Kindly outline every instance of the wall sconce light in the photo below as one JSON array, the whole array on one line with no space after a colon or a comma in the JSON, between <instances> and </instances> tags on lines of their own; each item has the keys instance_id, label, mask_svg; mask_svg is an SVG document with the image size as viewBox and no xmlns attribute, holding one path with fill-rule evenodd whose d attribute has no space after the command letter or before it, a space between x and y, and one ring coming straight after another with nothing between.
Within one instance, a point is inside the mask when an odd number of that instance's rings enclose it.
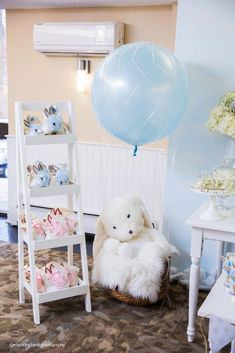
<instances>
[{"instance_id":1,"label":"wall sconce light","mask_svg":"<svg viewBox=\"0 0 235 353\"><path fill-rule=\"evenodd\" d=\"M90 60L83 60L79 59L77 63L77 91L80 92L84 92L85 90L87 74L91 73L90 72Z\"/></svg>"}]
</instances>

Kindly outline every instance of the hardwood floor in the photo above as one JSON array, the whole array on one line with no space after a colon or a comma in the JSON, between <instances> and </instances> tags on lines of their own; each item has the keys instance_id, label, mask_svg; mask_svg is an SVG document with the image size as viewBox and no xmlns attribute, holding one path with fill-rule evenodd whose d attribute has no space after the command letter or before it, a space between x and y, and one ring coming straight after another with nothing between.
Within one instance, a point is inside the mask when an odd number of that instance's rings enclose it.
<instances>
[{"instance_id":1,"label":"hardwood floor","mask_svg":"<svg viewBox=\"0 0 235 353\"><path fill-rule=\"evenodd\" d=\"M9 225L6 221L7 218L6 215L2 214L0 214L0 241L3 241L11 243L17 243L18 239L17 228L17 226L13 226Z\"/></svg>"}]
</instances>

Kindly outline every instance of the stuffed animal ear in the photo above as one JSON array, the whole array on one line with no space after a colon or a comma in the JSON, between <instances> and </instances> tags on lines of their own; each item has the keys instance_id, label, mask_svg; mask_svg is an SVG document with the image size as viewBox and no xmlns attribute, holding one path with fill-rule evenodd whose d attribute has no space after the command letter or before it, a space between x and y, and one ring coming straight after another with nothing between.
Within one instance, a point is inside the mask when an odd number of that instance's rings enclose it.
<instances>
[{"instance_id":1,"label":"stuffed animal ear","mask_svg":"<svg viewBox=\"0 0 235 353\"><path fill-rule=\"evenodd\" d=\"M137 198L136 198L135 202L138 204L142 211L143 219L144 217L144 226L151 229L153 228L153 226L150 215L149 214L141 199Z\"/></svg>"},{"instance_id":2,"label":"stuffed animal ear","mask_svg":"<svg viewBox=\"0 0 235 353\"><path fill-rule=\"evenodd\" d=\"M56 106L52 105L51 105L49 110L51 114L55 114L57 109L56 110Z\"/></svg>"},{"instance_id":3,"label":"stuffed animal ear","mask_svg":"<svg viewBox=\"0 0 235 353\"><path fill-rule=\"evenodd\" d=\"M24 119L24 124L26 127L30 127L30 125L29 121L25 120Z\"/></svg>"},{"instance_id":4,"label":"stuffed animal ear","mask_svg":"<svg viewBox=\"0 0 235 353\"><path fill-rule=\"evenodd\" d=\"M37 167L34 165L33 164L33 168L32 168L35 174L38 174L38 170L39 171Z\"/></svg>"},{"instance_id":5,"label":"stuffed animal ear","mask_svg":"<svg viewBox=\"0 0 235 353\"><path fill-rule=\"evenodd\" d=\"M38 119L34 116L30 116L29 115L28 120L30 123L35 123L37 120Z\"/></svg>"},{"instance_id":6,"label":"stuffed animal ear","mask_svg":"<svg viewBox=\"0 0 235 353\"><path fill-rule=\"evenodd\" d=\"M153 228L153 224L152 224L150 216L146 208L145 207L144 205L142 208L143 216L145 221L144 225L146 225L144 226L151 229Z\"/></svg>"},{"instance_id":7,"label":"stuffed animal ear","mask_svg":"<svg viewBox=\"0 0 235 353\"><path fill-rule=\"evenodd\" d=\"M50 114L47 108L46 109L45 107L44 112L47 118L48 117L49 117Z\"/></svg>"},{"instance_id":8,"label":"stuffed animal ear","mask_svg":"<svg viewBox=\"0 0 235 353\"><path fill-rule=\"evenodd\" d=\"M96 233L93 245L93 258L95 259L98 255L98 254L102 247L105 240L108 238L105 232L104 226L103 225L101 216L99 216L99 217L96 224Z\"/></svg>"},{"instance_id":9,"label":"stuffed animal ear","mask_svg":"<svg viewBox=\"0 0 235 353\"><path fill-rule=\"evenodd\" d=\"M55 165L51 164L50 164L48 168L51 173L55 173L59 170L58 169Z\"/></svg>"},{"instance_id":10,"label":"stuffed animal ear","mask_svg":"<svg viewBox=\"0 0 235 353\"><path fill-rule=\"evenodd\" d=\"M27 172L30 173L31 173L31 172L33 168L31 165L28 165L27 168Z\"/></svg>"}]
</instances>

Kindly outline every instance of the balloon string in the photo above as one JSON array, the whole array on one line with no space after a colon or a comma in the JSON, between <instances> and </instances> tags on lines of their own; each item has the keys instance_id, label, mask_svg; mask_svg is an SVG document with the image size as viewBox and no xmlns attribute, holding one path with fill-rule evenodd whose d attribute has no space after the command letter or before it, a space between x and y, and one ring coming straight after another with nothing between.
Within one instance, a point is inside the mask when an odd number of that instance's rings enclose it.
<instances>
[{"instance_id":1,"label":"balloon string","mask_svg":"<svg viewBox=\"0 0 235 353\"><path fill-rule=\"evenodd\" d=\"M136 144L134 147L133 155L134 157L138 155L137 154L138 147Z\"/></svg>"}]
</instances>

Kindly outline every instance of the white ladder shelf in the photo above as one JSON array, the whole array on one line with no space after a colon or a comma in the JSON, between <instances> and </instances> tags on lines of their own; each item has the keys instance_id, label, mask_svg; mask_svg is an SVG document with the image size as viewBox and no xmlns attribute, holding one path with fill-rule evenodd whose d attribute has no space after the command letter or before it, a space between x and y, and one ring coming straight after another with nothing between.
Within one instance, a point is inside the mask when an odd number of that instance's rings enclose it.
<instances>
[{"instance_id":1,"label":"white ladder shelf","mask_svg":"<svg viewBox=\"0 0 235 353\"><path fill-rule=\"evenodd\" d=\"M81 193L76 132L76 116L71 102L63 102L55 103L59 110L68 114L71 134L61 135L48 135L28 136L24 135L24 128L23 121L25 112L43 111L43 109L51 104L47 102L15 102L16 131L17 179L18 227L18 245L19 267L19 300L21 304L25 303L25 288L31 294L32 298L34 323L40 325L40 315L39 304L69 297L80 295L85 295L85 308L87 312L91 312L91 304L87 258L85 235L84 230ZM32 236L31 209L31 198L48 196L53 195L63 195L67 195L67 205L70 210L74 210L74 196L75 194L78 223L78 228L76 234L62 238L58 238L47 240L34 241ZM73 266L73 245L80 243L82 272L82 278L77 286L75 286L51 292L38 293L37 289L36 276L35 251L45 249L67 246L67 259L69 264ZM27 146L32 145L47 145L49 144L62 144L67 145L67 153L71 179L74 184L61 186L52 186L41 188L29 188L27 176ZM30 275L30 283L27 282L24 275L24 241L28 248ZM22 230L20 226L20 215L25 212L27 231L26 235Z\"/></svg>"}]
</instances>

